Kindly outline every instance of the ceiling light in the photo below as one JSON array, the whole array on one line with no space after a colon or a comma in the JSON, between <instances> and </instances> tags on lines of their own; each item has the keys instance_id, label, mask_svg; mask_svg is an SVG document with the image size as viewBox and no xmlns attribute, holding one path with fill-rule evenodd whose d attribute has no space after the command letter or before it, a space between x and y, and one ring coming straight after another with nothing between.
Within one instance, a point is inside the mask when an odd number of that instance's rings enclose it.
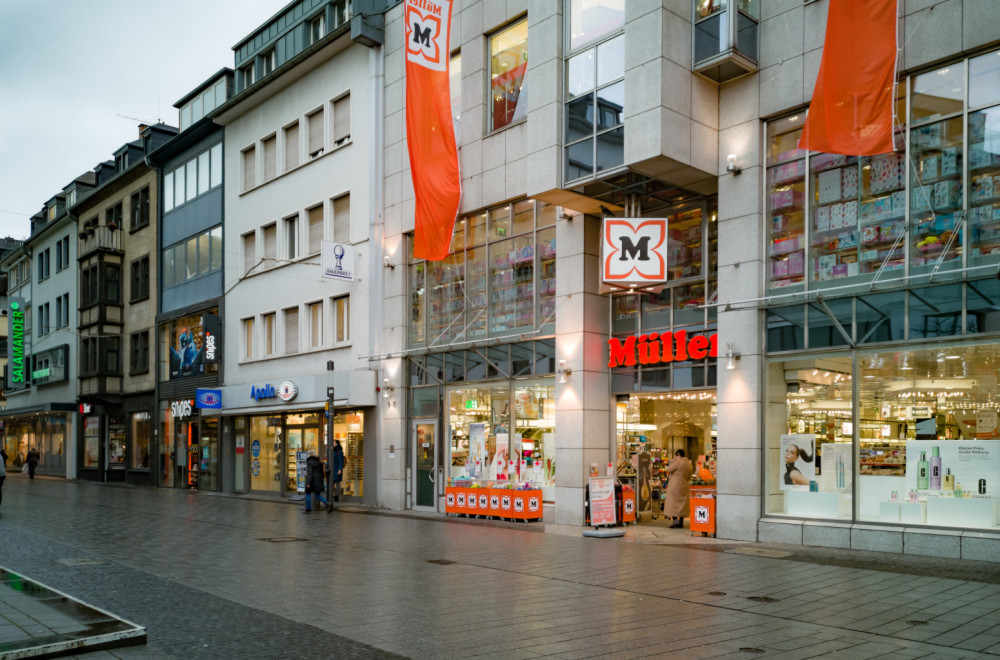
<instances>
[{"instance_id":1,"label":"ceiling light","mask_svg":"<svg viewBox=\"0 0 1000 660\"><path fill-rule=\"evenodd\" d=\"M947 358L945 359L959 359L962 357L958 355L949 355L945 357Z\"/></svg>"}]
</instances>

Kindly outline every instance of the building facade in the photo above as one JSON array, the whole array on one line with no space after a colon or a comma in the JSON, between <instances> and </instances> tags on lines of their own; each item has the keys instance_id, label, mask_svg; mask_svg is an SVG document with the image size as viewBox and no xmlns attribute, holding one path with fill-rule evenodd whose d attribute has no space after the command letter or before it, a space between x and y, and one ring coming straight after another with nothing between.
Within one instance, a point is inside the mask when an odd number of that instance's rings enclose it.
<instances>
[{"instance_id":1,"label":"building facade","mask_svg":"<svg viewBox=\"0 0 1000 660\"><path fill-rule=\"evenodd\" d=\"M221 397L223 436L232 439L235 462L233 490L291 497L301 492L305 457L310 450L327 457L330 437L342 445L346 461L342 487L345 500L374 503L378 476L373 458L377 446L376 373L361 356L368 356L381 271L378 248L372 254L372 228L379 211L378 178L370 174L380 155L380 110L374 103L382 62L377 42L382 14L350 16L348 2L294 1L235 46L236 93L213 117L224 129L226 252L234 257L224 261L225 379Z\"/></svg>"}]
</instances>

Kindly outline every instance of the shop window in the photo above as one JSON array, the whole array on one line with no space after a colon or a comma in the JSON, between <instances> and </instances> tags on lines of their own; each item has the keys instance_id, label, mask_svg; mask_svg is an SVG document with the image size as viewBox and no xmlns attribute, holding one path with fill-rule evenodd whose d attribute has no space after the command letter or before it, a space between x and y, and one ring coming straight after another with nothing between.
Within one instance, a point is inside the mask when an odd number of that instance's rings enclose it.
<instances>
[{"instance_id":1,"label":"shop window","mask_svg":"<svg viewBox=\"0 0 1000 660\"><path fill-rule=\"evenodd\" d=\"M345 461L343 477L341 484L342 494L347 497L363 497L364 466L364 412L358 411L335 415L334 420L334 439L341 444L344 454Z\"/></svg>"},{"instance_id":2,"label":"shop window","mask_svg":"<svg viewBox=\"0 0 1000 660\"><path fill-rule=\"evenodd\" d=\"M409 283L410 303L408 344L411 348L422 347L426 344L426 326L424 314L426 289L425 274L427 263L423 262L409 266Z\"/></svg>"},{"instance_id":3,"label":"shop window","mask_svg":"<svg viewBox=\"0 0 1000 660\"><path fill-rule=\"evenodd\" d=\"M427 383L432 384L439 384L444 382L444 354L432 354L425 357L425 363Z\"/></svg>"},{"instance_id":4,"label":"shop window","mask_svg":"<svg viewBox=\"0 0 1000 660\"><path fill-rule=\"evenodd\" d=\"M486 365L484 357L477 350L466 351L466 380L471 381L479 381L486 379Z\"/></svg>"},{"instance_id":5,"label":"shop window","mask_svg":"<svg viewBox=\"0 0 1000 660\"><path fill-rule=\"evenodd\" d=\"M856 304L857 342L860 344L904 340L905 298L905 293L900 291L890 293L865 296L858 296Z\"/></svg>"},{"instance_id":6,"label":"shop window","mask_svg":"<svg viewBox=\"0 0 1000 660\"><path fill-rule=\"evenodd\" d=\"M526 342L511 345L511 375L514 377L522 376L531 374L533 355L531 343Z\"/></svg>"},{"instance_id":7,"label":"shop window","mask_svg":"<svg viewBox=\"0 0 1000 660\"><path fill-rule=\"evenodd\" d=\"M465 373L465 351L446 353L444 360L445 366L444 371L445 377L445 382L450 383L464 381Z\"/></svg>"},{"instance_id":8,"label":"shop window","mask_svg":"<svg viewBox=\"0 0 1000 660\"><path fill-rule=\"evenodd\" d=\"M1000 332L1000 288L1000 282L992 278L967 283L966 288L967 306L966 329L969 334L992 332Z\"/></svg>"},{"instance_id":9,"label":"shop window","mask_svg":"<svg viewBox=\"0 0 1000 660\"><path fill-rule=\"evenodd\" d=\"M426 384L424 360L423 356L412 356L407 360L409 377L409 385L413 387Z\"/></svg>"},{"instance_id":10,"label":"shop window","mask_svg":"<svg viewBox=\"0 0 1000 660\"><path fill-rule=\"evenodd\" d=\"M636 294L629 294L625 295L612 297L612 320L611 327L612 333L635 333L638 329L638 306L639 296Z\"/></svg>"},{"instance_id":11,"label":"shop window","mask_svg":"<svg viewBox=\"0 0 1000 660\"><path fill-rule=\"evenodd\" d=\"M810 348L816 348L842 346L850 345L853 339L853 298L841 299L808 304L808 325L809 331L808 340ZM828 308L833 318L826 312Z\"/></svg>"},{"instance_id":12,"label":"shop window","mask_svg":"<svg viewBox=\"0 0 1000 660\"><path fill-rule=\"evenodd\" d=\"M151 416L148 411L130 413L130 426L131 448L129 452L129 468L138 469L148 470L150 466L150 456L149 452L150 444Z\"/></svg>"},{"instance_id":13,"label":"shop window","mask_svg":"<svg viewBox=\"0 0 1000 660\"><path fill-rule=\"evenodd\" d=\"M93 468L95 469L99 467L99 452L101 436L101 418L97 416L89 416L83 418L83 434L84 442L82 464L84 468Z\"/></svg>"},{"instance_id":14,"label":"shop window","mask_svg":"<svg viewBox=\"0 0 1000 660\"><path fill-rule=\"evenodd\" d=\"M250 420L250 453L251 457L250 472L250 487L251 491L276 492L281 492L281 444L282 420L280 416L252 416Z\"/></svg>"},{"instance_id":15,"label":"shop window","mask_svg":"<svg viewBox=\"0 0 1000 660\"><path fill-rule=\"evenodd\" d=\"M759 8L757 0L694 0L695 17L693 29L694 53L694 70L716 82L725 82L757 69Z\"/></svg>"},{"instance_id":16,"label":"shop window","mask_svg":"<svg viewBox=\"0 0 1000 660\"><path fill-rule=\"evenodd\" d=\"M411 388L410 392L411 396L411 412L413 417L420 418L437 417L439 413L439 389L436 385L432 387L421 387Z\"/></svg>"},{"instance_id":17,"label":"shop window","mask_svg":"<svg viewBox=\"0 0 1000 660\"><path fill-rule=\"evenodd\" d=\"M674 288L674 326L695 325L702 325L705 321L705 311L703 307L705 303L705 286L703 282L699 282Z\"/></svg>"},{"instance_id":18,"label":"shop window","mask_svg":"<svg viewBox=\"0 0 1000 660\"><path fill-rule=\"evenodd\" d=\"M490 130L498 130L527 117L527 99L524 84L528 58L527 46L528 34L528 20L524 20L490 37Z\"/></svg>"},{"instance_id":19,"label":"shop window","mask_svg":"<svg viewBox=\"0 0 1000 660\"><path fill-rule=\"evenodd\" d=\"M767 343L767 351L772 352L804 349L805 345L805 306L799 305L795 306L783 307L768 310L766 323Z\"/></svg>"},{"instance_id":20,"label":"shop window","mask_svg":"<svg viewBox=\"0 0 1000 660\"><path fill-rule=\"evenodd\" d=\"M555 339L535 341L535 362L534 373L537 375L555 373L556 369L555 360Z\"/></svg>"},{"instance_id":21,"label":"shop window","mask_svg":"<svg viewBox=\"0 0 1000 660\"><path fill-rule=\"evenodd\" d=\"M951 262L950 266L956 268L961 265L962 245L962 225L963 121L960 116L952 119L915 125L910 132L911 145L910 180L910 246L911 274L929 270L938 264ZM914 103L930 90L920 90L925 76L917 76L914 86ZM914 107L915 120L919 109Z\"/></svg>"},{"instance_id":22,"label":"shop window","mask_svg":"<svg viewBox=\"0 0 1000 660\"><path fill-rule=\"evenodd\" d=\"M853 515L853 468L855 456L854 443L852 380L852 360L850 356L833 354L820 357L773 360L769 363L769 390L765 413L765 507L766 513L824 519L851 519Z\"/></svg>"},{"instance_id":23,"label":"shop window","mask_svg":"<svg viewBox=\"0 0 1000 660\"><path fill-rule=\"evenodd\" d=\"M962 314L963 302L963 286L958 284L910 290L909 295L909 338L934 338L963 334Z\"/></svg>"}]
</instances>

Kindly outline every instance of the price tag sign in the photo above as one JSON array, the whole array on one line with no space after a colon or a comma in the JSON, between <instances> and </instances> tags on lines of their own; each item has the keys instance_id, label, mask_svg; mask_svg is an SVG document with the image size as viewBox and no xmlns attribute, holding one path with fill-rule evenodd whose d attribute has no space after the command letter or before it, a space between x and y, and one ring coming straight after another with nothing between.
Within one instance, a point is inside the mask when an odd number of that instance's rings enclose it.
<instances>
[{"instance_id":1,"label":"price tag sign","mask_svg":"<svg viewBox=\"0 0 1000 660\"><path fill-rule=\"evenodd\" d=\"M590 508L591 526L608 525L614 525L616 521L616 515L614 499L614 477L591 477L589 482Z\"/></svg>"}]
</instances>

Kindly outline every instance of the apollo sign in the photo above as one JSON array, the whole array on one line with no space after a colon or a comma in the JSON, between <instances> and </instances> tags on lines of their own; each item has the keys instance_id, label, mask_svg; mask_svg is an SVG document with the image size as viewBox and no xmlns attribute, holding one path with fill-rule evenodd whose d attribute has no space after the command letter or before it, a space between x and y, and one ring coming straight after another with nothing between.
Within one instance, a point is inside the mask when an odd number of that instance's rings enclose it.
<instances>
[{"instance_id":1,"label":"apollo sign","mask_svg":"<svg viewBox=\"0 0 1000 660\"><path fill-rule=\"evenodd\" d=\"M605 218L602 231L602 246L601 269L602 282L606 285L627 288L642 288L661 285L667 282L667 258L669 245L668 222L667 218Z\"/></svg>"}]
</instances>

